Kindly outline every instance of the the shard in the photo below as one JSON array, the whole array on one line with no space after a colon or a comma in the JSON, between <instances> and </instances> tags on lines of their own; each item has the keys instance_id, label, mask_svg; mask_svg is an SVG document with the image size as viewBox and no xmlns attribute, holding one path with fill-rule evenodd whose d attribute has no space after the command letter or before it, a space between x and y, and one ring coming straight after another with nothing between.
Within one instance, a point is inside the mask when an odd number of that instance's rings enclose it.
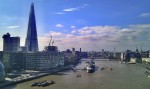
<instances>
[{"instance_id":1,"label":"the shard","mask_svg":"<svg viewBox=\"0 0 150 89\"><path fill-rule=\"evenodd\" d=\"M31 7L29 17L28 27L26 40L25 45L27 47L27 51L32 52L37 52L38 50L38 42L37 35L36 22L34 9L34 5L32 2Z\"/></svg>"}]
</instances>

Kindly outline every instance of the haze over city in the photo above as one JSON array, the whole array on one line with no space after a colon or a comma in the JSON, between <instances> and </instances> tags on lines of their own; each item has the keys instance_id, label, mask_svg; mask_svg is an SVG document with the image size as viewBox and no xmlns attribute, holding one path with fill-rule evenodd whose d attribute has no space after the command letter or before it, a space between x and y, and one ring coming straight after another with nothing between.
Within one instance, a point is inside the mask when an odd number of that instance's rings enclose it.
<instances>
[{"instance_id":1,"label":"haze over city","mask_svg":"<svg viewBox=\"0 0 150 89\"><path fill-rule=\"evenodd\" d=\"M54 40L54 45L58 46L59 50L65 50L69 48L75 47L77 49L81 48L86 51L94 50L99 51L102 49L113 51L115 47L116 51L124 51L128 49L135 50L136 47L140 49L142 44L142 50L149 50L150 48L149 43L150 45L150 11L149 7L150 1L148 0L141 0L143 1L135 0L130 1L122 0L109 0L109 2L105 0L23 0L1 0L0 7L1 14L0 15L0 51L3 47L3 41L2 36L8 32L13 36L17 36L21 37L21 45L24 45L27 31L28 20L30 7L31 3L33 2L35 6L35 10L38 36L39 48L41 50L49 44L50 36L52 36Z\"/></svg>"}]
</instances>

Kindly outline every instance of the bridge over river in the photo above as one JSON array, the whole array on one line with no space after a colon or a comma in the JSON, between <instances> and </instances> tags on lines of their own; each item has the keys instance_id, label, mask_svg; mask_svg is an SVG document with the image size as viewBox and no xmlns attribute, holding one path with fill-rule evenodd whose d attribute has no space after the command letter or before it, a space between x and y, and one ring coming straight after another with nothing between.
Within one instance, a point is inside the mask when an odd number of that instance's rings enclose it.
<instances>
[{"instance_id":1,"label":"bridge over river","mask_svg":"<svg viewBox=\"0 0 150 89\"><path fill-rule=\"evenodd\" d=\"M142 64L121 64L117 61L113 61L103 60L104 61L95 60L96 66L105 68L102 70L97 69L94 73L88 73L85 71L80 70L76 72L74 72L71 70L63 71L47 76L41 78L26 82L22 83L12 86L3 89L150 89L150 78L143 72L147 70ZM36 81L41 81L44 80L53 80L57 83L46 87L31 87L30 84ZM76 68L81 69L85 67L86 65L86 61L82 61L80 65L79 63L76 67ZM77 77L77 75L81 75L81 77ZM109 68L112 68L112 70L109 70Z\"/></svg>"}]
</instances>

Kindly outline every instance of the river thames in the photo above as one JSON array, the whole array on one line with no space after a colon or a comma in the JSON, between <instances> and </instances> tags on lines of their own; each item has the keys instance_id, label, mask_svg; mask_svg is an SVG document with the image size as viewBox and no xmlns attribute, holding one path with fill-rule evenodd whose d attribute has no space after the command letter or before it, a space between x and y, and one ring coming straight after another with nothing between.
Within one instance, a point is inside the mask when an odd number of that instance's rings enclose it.
<instances>
[{"instance_id":1,"label":"river thames","mask_svg":"<svg viewBox=\"0 0 150 89\"><path fill-rule=\"evenodd\" d=\"M104 69L105 70L100 70L97 68L95 72L93 73L88 73L85 71L79 70L76 72L71 71L73 70L63 71L59 72L54 74L37 79L22 83L12 86L3 89L150 89L150 80L144 72L146 70L143 66L142 64L121 64L117 61L102 61L96 60L95 62L97 67L103 67ZM54 80L56 83L52 85L45 87L32 87L29 85L36 81L41 81L43 80ZM82 60L82 63L77 65L76 67L77 69L81 69L85 67L86 65L85 61ZM77 75L81 75L81 77L77 77ZM112 68L112 70L109 69Z\"/></svg>"}]
</instances>

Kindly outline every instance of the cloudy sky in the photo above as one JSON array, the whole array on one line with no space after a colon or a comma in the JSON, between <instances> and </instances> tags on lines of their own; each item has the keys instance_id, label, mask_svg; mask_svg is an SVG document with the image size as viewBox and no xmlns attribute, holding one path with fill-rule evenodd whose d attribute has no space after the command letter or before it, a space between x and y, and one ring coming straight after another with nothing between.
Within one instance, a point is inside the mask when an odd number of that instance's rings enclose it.
<instances>
[{"instance_id":1,"label":"cloudy sky","mask_svg":"<svg viewBox=\"0 0 150 89\"><path fill-rule=\"evenodd\" d=\"M97 51L101 51L101 49L112 51L116 48L116 51L124 51L128 49L135 50L136 46L140 49L145 50L150 50L150 10L149 6L150 4L150 0L0 0L0 37L1 37L6 33L9 32L13 36L17 36L21 37L21 43L22 47L25 43L25 40L27 31L27 27L29 14L31 3L34 2L36 18L38 37L39 47L42 51L45 45L46 47L49 43L50 36L53 36L54 44L58 46L59 50L63 50L70 49L73 47L77 50L80 48L85 51L89 51L93 50ZM3 40L4 39L0 38L0 45L0 50L3 50Z\"/></svg>"}]
</instances>

